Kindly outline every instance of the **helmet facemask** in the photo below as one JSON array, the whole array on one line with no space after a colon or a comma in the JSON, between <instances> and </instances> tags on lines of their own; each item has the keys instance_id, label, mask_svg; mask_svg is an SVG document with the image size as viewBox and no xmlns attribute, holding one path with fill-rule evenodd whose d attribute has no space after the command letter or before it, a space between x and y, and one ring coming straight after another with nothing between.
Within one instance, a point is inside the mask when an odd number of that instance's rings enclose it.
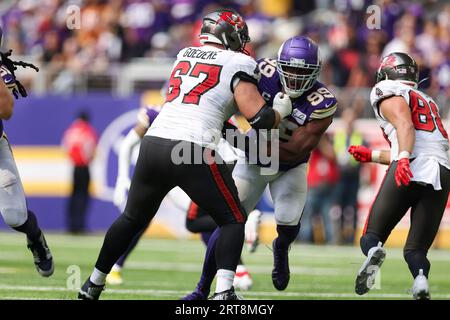
<instances>
[{"instance_id":1,"label":"helmet facemask","mask_svg":"<svg viewBox=\"0 0 450 320\"><path fill-rule=\"evenodd\" d=\"M285 92L292 98L297 98L303 94L303 93L312 88L318 77L320 73L321 65L320 60L318 64L309 64L305 63L303 59L290 58L290 61L277 60L277 70L280 76L280 80L283 86Z\"/></svg>"}]
</instances>

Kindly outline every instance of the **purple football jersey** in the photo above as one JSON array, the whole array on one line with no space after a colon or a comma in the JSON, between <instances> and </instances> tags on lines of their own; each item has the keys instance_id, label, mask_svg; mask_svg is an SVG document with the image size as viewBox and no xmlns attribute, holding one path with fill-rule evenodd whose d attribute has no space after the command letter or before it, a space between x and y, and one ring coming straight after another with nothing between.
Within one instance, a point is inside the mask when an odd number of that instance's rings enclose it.
<instances>
[{"instance_id":1,"label":"purple football jersey","mask_svg":"<svg viewBox=\"0 0 450 320\"><path fill-rule=\"evenodd\" d=\"M143 128L147 128L148 129L152 124L156 118L159 114L160 108L159 106L150 105L146 105L146 106L140 108L138 112L137 121Z\"/></svg>"},{"instance_id":2,"label":"purple football jersey","mask_svg":"<svg viewBox=\"0 0 450 320\"><path fill-rule=\"evenodd\" d=\"M336 111L337 101L333 93L328 90L324 84L317 81L312 88L303 93L299 98L292 99L293 110L290 116L283 119L279 125L280 133L280 142L284 142L288 141L292 134L298 127L306 125L309 121L317 119L323 119L333 115ZM283 90L276 67L276 60L266 58L257 61L260 70L261 76L258 86L259 91L269 106L273 106L273 100L276 94ZM294 165L282 165L279 170L286 170L297 166L308 161L309 156Z\"/></svg>"},{"instance_id":3,"label":"purple football jersey","mask_svg":"<svg viewBox=\"0 0 450 320\"><path fill-rule=\"evenodd\" d=\"M156 110L152 108L147 108L147 109L146 113L149 119L149 124L151 125L155 119L159 114L159 111Z\"/></svg>"}]
</instances>

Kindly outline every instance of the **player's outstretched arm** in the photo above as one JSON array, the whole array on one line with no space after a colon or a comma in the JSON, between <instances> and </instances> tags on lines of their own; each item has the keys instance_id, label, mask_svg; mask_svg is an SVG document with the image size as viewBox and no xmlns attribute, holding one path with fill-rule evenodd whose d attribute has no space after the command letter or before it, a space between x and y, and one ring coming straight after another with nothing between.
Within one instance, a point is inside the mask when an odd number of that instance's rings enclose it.
<instances>
[{"instance_id":1,"label":"player's outstretched arm","mask_svg":"<svg viewBox=\"0 0 450 320\"><path fill-rule=\"evenodd\" d=\"M413 176L409 164L409 158L413 150L415 142L415 129L412 120L410 108L403 97L398 96L394 96L383 100L380 104L380 110L383 116L395 127L396 131L399 148L398 163L395 175L397 186L405 185L409 185L410 181Z\"/></svg>"},{"instance_id":2,"label":"player's outstretched arm","mask_svg":"<svg viewBox=\"0 0 450 320\"><path fill-rule=\"evenodd\" d=\"M292 111L292 104L290 98L285 94L279 93L275 96L273 106L272 108L268 106L262 97L254 83L243 81L239 81L234 91L234 97L239 110L248 121L253 128L258 129L269 129L278 127L280 120L289 115Z\"/></svg>"},{"instance_id":3,"label":"player's outstretched arm","mask_svg":"<svg viewBox=\"0 0 450 320\"><path fill-rule=\"evenodd\" d=\"M127 135L123 140L120 146L118 160L118 173L113 197L113 201L114 205L120 208L126 199L126 195L130 185L129 171L131 155L133 147L137 145L141 140L147 131L148 130L138 123Z\"/></svg>"},{"instance_id":4,"label":"player's outstretched arm","mask_svg":"<svg viewBox=\"0 0 450 320\"><path fill-rule=\"evenodd\" d=\"M3 81L0 81L0 119L6 120L10 119L13 113L14 100L9 90Z\"/></svg>"},{"instance_id":5,"label":"player's outstretched arm","mask_svg":"<svg viewBox=\"0 0 450 320\"><path fill-rule=\"evenodd\" d=\"M354 158L356 160L360 162L371 162L383 164L387 165L390 164L390 150L373 150L365 146L361 145L353 145L349 147L348 151Z\"/></svg>"},{"instance_id":6,"label":"player's outstretched arm","mask_svg":"<svg viewBox=\"0 0 450 320\"><path fill-rule=\"evenodd\" d=\"M313 120L295 130L288 142L281 143L279 148L280 152L280 162L289 164L293 164L307 157L312 150L317 146L322 136L332 122L332 116L323 119Z\"/></svg>"}]
</instances>

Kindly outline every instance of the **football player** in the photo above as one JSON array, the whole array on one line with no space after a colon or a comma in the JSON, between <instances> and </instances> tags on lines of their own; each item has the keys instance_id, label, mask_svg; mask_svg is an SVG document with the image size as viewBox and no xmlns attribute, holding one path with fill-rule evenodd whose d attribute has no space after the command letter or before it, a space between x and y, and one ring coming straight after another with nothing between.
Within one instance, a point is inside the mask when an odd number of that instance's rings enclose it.
<instances>
[{"instance_id":1,"label":"football player","mask_svg":"<svg viewBox=\"0 0 450 320\"><path fill-rule=\"evenodd\" d=\"M171 189L178 186L197 204L211 214L221 230L216 246L217 280L215 293L213 299L238 299L232 286L244 239L244 226L246 219L246 212L239 201L238 193L230 172L216 151L217 133L221 132L224 122L238 111L256 128L267 129L276 128L282 119L291 113L292 105L287 95L279 93L275 96L272 107L268 106L256 87L259 75L256 61L244 53L246 44L249 40L247 24L237 12L230 10L219 10L204 16L200 39L203 46L183 48L178 54L171 75L164 105L141 142L140 150L124 212L109 228L93 272L79 291L79 299L98 299L104 287L106 277L114 264L135 237L153 218L162 200Z\"/></svg>"},{"instance_id":2,"label":"football player","mask_svg":"<svg viewBox=\"0 0 450 320\"><path fill-rule=\"evenodd\" d=\"M362 146L350 146L349 151L356 160L363 162L375 162L389 165L381 186L368 215L360 242L362 252L367 256L357 275L355 287L356 293L361 295L367 293L373 285L375 276L385 259L386 251L383 246L392 230L409 209L411 209L411 223L404 249L404 258L414 279L412 290L413 299L430 299L428 280L430 265L427 253L436 235L447 203L450 186L450 164L448 156L448 136L440 118L438 106L432 98L418 89L419 77L418 67L414 59L406 53L395 52L388 55L382 59L376 75L377 82L370 95L370 101L381 129L390 146L390 150L371 150Z\"/></svg>"},{"instance_id":3,"label":"football player","mask_svg":"<svg viewBox=\"0 0 450 320\"><path fill-rule=\"evenodd\" d=\"M131 182L129 176L130 161L133 148L139 144L150 126L159 114L160 106L149 106L141 107L138 113L136 125L128 133L121 143L118 158L118 172L113 199L113 204L122 211ZM216 229L217 225L209 214L204 210L198 207L195 203L191 202L186 217L186 228L193 233L200 233L202 241L207 245L212 232ZM111 285L119 285L123 283L121 272L126 260L137 244L140 238L149 226L147 224L135 237L129 246L114 265L111 270L106 279L107 283ZM252 279L241 259L240 259L233 284L235 288L242 290L249 290L253 284ZM219 152L226 163L232 163L236 161L236 156L233 151L225 140L222 140L218 147Z\"/></svg>"},{"instance_id":4,"label":"football player","mask_svg":"<svg viewBox=\"0 0 450 320\"><path fill-rule=\"evenodd\" d=\"M13 93L18 98L19 89L16 82L15 77L6 66L1 65L2 62L0 58L0 74L2 78L0 82L0 212L6 224L15 230L26 234L28 249L33 253L35 267L38 273L44 277L48 277L52 275L54 271L54 265L52 255L47 244L43 233L39 227L35 214L27 207L24 190L20 178L13 156L11 148L3 127L3 120L9 120L13 113L14 101L12 97Z\"/></svg>"},{"instance_id":5,"label":"football player","mask_svg":"<svg viewBox=\"0 0 450 320\"><path fill-rule=\"evenodd\" d=\"M321 69L321 63L318 46L309 38L301 36L296 36L285 41L279 49L277 60L263 59L258 61L261 77L258 85L258 89L268 105L274 105L277 92L282 90L289 96L293 106L293 113L281 121L279 128L280 142L279 146L280 170L272 175L261 175L259 166L255 164L237 164L233 172L233 178L236 184L241 202L247 211L253 210L268 184L272 196L278 236L272 243L274 263L272 274L272 280L274 287L278 290L284 290L288 285L290 278L288 252L291 244L296 238L299 231L301 216L305 205L307 188L306 171L307 163L311 152L331 123L337 107L337 101L334 95L328 90L326 86L317 80ZM206 254L202 277L193 293L187 295L192 299L206 299L210 286L214 277L216 267L212 258L213 254ZM214 250L214 243L210 240L207 252ZM220 230L216 230L212 237L216 237Z\"/></svg>"}]
</instances>

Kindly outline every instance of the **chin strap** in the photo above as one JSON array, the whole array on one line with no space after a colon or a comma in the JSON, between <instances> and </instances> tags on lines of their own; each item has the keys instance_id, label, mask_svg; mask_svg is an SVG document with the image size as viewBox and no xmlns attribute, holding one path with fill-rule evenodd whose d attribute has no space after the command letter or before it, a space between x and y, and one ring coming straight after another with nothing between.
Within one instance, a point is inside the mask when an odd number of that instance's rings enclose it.
<instances>
[{"instance_id":1,"label":"chin strap","mask_svg":"<svg viewBox=\"0 0 450 320\"><path fill-rule=\"evenodd\" d=\"M426 77L424 78L418 82L417 86L420 86L420 84L428 80L429 78L430 77Z\"/></svg>"},{"instance_id":2,"label":"chin strap","mask_svg":"<svg viewBox=\"0 0 450 320\"><path fill-rule=\"evenodd\" d=\"M414 82L415 81L401 80L397 80L400 82L406 85L412 86L415 89L419 88L418 87L418 83Z\"/></svg>"}]
</instances>

